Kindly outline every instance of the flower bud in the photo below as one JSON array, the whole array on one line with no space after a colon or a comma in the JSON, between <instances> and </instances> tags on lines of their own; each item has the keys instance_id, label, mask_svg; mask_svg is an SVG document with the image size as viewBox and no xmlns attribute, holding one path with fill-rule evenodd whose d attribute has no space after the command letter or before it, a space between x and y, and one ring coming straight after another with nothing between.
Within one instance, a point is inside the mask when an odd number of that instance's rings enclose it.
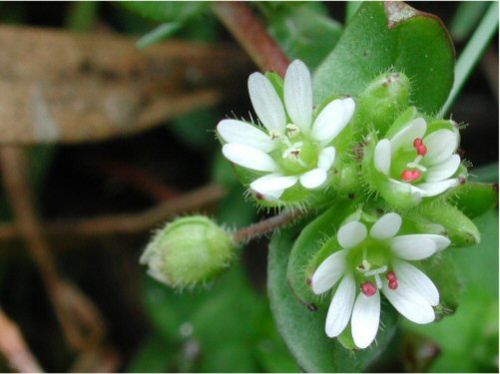
<instances>
[{"instance_id":1,"label":"flower bud","mask_svg":"<svg viewBox=\"0 0 500 374\"><path fill-rule=\"evenodd\" d=\"M208 218L203 216L192 216L180 218L168 224L162 229L158 231L149 244L140 259L140 263L149 265L148 273L157 280L170 286L178 288L191 287L211 281L221 274L229 265L237 248L232 237L225 231Z\"/></svg>"},{"instance_id":2,"label":"flower bud","mask_svg":"<svg viewBox=\"0 0 500 374\"><path fill-rule=\"evenodd\" d=\"M390 72L381 75L371 82L358 99L358 110L354 122L362 126L366 126L367 122L373 124L381 133L385 133L389 127L394 121L399 113L409 105L410 82L407 76L399 72Z\"/></svg>"}]
</instances>

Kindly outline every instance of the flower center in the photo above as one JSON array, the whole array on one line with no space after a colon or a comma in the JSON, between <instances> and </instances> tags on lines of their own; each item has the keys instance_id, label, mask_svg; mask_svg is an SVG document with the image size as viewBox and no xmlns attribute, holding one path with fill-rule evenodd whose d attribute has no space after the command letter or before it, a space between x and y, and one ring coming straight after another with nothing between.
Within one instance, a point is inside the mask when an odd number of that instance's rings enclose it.
<instances>
[{"instance_id":1,"label":"flower center","mask_svg":"<svg viewBox=\"0 0 500 374\"><path fill-rule=\"evenodd\" d=\"M293 124L287 124L285 134L277 135L276 138L280 145L272 156L280 165L287 175L296 175L301 174L314 168L317 166L319 149L317 145L311 141L300 131L299 127Z\"/></svg>"},{"instance_id":2,"label":"flower center","mask_svg":"<svg viewBox=\"0 0 500 374\"><path fill-rule=\"evenodd\" d=\"M361 291L368 297L372 296L383 287L383 278L387 278L389 288L393 290L397 289L398 285L398 281L395 272L389 268L390 259L389 248L386 248L383 242L368 240L362 246L353 249L353 255L351 261L355 268L355 277Z\"/></svg>"},{"instance_id":3,"label":"flower center","mask_svg":"<svg viewBox=\"0 0 500 374\"><path fill-rule=\"evenodd\" d=\"M400 179L401 181L411 183L420 181L424 176L427 171L427 169L422 163L427 152L427 148L424 144L422 139L416 138L413 143L413 147L411 148L402 149L396 152L393 158L393 166L391 169L391 173L395 179Z\"/></svg>"}]
</instances>

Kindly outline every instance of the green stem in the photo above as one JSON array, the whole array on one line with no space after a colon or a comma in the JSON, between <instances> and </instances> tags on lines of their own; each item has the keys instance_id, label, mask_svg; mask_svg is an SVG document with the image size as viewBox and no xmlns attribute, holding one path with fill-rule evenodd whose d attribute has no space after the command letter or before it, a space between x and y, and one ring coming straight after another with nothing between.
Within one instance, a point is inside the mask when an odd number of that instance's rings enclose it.
<instances>
[{"instance_id":1,"label":"green stem","mask_svg":"<svg viewBox=\"0 0 500 374\"><path fill-rule=\"evenodd\" d=\"M498 26L498 14L499 8L497 2L494 2L489 8L478 27L460 56L455 67L455 75L454 84L447 100L439 112L439 116L441 117L448 113L451 107L473 69L486 48L489 42L497 30Z\"/></svg>"}]
</instances>

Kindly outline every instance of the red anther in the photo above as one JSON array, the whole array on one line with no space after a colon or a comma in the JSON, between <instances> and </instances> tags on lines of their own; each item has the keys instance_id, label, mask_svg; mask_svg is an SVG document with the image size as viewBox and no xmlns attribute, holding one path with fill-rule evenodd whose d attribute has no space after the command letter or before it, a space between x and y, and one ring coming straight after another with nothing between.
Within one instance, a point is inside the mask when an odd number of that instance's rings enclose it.
<instances>
[{"instance_id":1,"label":"red anther","mask_svg":"<svg viewBox=\"0 0 500 374\"><path fill-rule=\"evenodd\" d=\"M393 290L397 289L398 285L398 284L397 280L390 280L389 283L389 288Z\"/></svg>"},{"instance_id":2,"label":"red anther","mask_svg":"<svg viewBox=\"0 0 500 374\"><path fill-rule=\"evenodd\" d=\"M366 282L361 285L361 292L367 296L370 297L374 295L376 293L377 289L375 285L373 283L369 282Z\"/></svg>"},{"instance_id":3,"label":"red anther","mask_svg":"<svg viewBox=\"0 0 500 374\"><path fill-rule=\"evenodd\" d=\"M417 154L421 156L425 156L427 152L427 147L425 145L421 145L421 146L416 147L417 151Z\"/></svg>"},{"instance_id":4,"label":"red anther","mask_svg":"<svg viewBox=\"0 0 500 374\"><path fill-rule=\"evenodd\" d=\"M404 170L401 176L402 180L407 181L411 181L419 179L421 176L421 172L418 170Z\"/></svg>"},{"instance_id":5,"label":"red anther","mask_svg":"<svg viewBox=\"0 0 500 374\"><path fill-rule=\"evenodd\" d=\"M414 143L413 143L415 148L417 148L423 145L423 143L422 139L418 138L417 137L414 141Z\"/></svg>"},{"instance_id":6,"label":"red anther","mask_svg":"<svg viewBox=\"0 0 500 374\"><path fill-rule=\"evenodd\" d=\"M397 281L397 278L394 272L392 271L390 271L386 274L386 278L390 281Z\"/></svg>"}]
</instances>

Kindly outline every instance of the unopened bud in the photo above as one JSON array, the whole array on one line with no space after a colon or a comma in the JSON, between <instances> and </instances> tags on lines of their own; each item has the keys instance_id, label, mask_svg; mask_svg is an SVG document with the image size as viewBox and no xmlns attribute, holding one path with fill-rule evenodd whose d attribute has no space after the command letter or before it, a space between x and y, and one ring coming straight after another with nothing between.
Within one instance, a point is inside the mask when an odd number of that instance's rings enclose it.
<instances>
[{"instance_id":1,"label":"unopened bud","mask_svg":"<svg viewBox=\"0 0 500 374\"><path fill-rule=\"evenodd\" d=\"M191 287L209 282L221 274L224 270L228 268L236 250L236 246L232 236L208 218L203 216L192 216L178 219L159 230L151 241L140 259L141 264L148 264L148 273L157 280L170 286L178 288Z\"/></svg>"},{"instance_id":2,"label":"unopened bud","mask_svg":"<svg viewBox=\"0 0 500 374\"><path fill-rule=\"evenodd\" d=\"M410 86L410 82L407 76L399 72L390 72L379 76L369 84L361 95L358 101L357 114L361 124L372 123L382 134L386 132L389 127L394 121L399 113L408 107L409 103Z\"/></svg>"}]
</instances>

